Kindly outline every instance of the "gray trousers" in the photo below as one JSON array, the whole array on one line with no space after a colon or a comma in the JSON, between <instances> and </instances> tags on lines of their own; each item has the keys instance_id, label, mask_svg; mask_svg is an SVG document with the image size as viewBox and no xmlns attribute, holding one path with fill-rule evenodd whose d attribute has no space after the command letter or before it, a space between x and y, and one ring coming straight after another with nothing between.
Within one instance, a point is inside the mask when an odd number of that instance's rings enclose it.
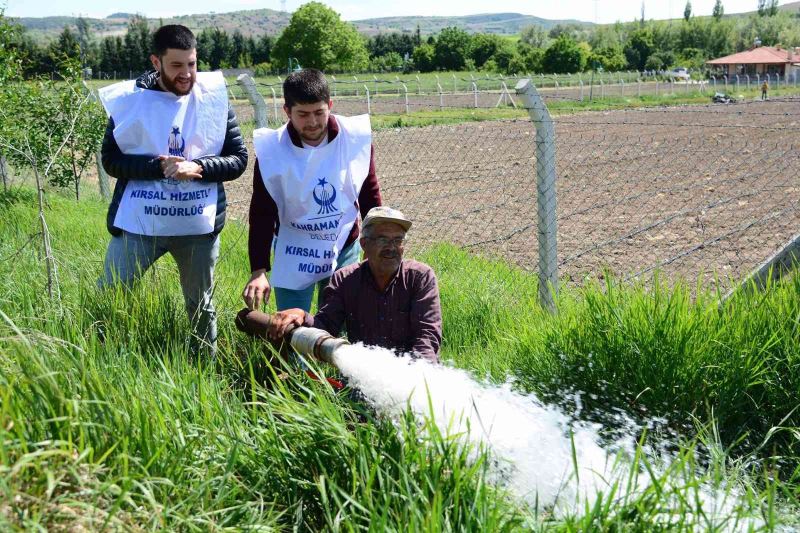
<instances>
[{"instance_id":1,"label":"gray trousers","mask_svg":"<svg viewBox=\"0 0 800 533\"><path fill-rule=\"evenodd\" d=\"M193 353L198 353L204 348L213 355L216 349L217 328L216 323L216 314L212 300L214 267L219 255L219 236L214 234L161 237L146 236L123 232L123 235L112 237L105 256L103 276L98 280L98 287L103 288L118 282L129 288L160 257L169 252L177 263L185 305L192 327L190 347Z\"/></svg>"}]
</instances>

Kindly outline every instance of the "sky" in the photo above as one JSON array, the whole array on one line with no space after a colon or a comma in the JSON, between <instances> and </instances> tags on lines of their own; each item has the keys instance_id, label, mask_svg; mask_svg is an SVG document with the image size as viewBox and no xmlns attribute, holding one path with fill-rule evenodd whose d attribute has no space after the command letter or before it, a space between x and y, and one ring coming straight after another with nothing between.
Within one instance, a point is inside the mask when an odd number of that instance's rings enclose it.
<instances>
[{"instance_id":1,"label":"sky","mask_svg":"<svg viewBox=\"0 0 800 533\"><path fill-rule=\"evenodd\" d=\"M452 16L485 13L514 12L549 19L576 19L590 22L607 23L632 20L640 17L642 0L491 0L409 0L386 2L371 0L322 0L348 20L393 16ZM19 17L37 17L63 15L103 18L114 12L142 13L150 17L165 17L179 15L266 8L281 10L281 0L194 0L190 2L167 2L160 0L0 0L0 6L6 5L6 16ZM683 14L686 0L644 0L646 19L680 18ZM726 13L753 11L757 6L757 0L722 0ZM710 16L715 0L692 0L693 14ZM286 0L286 11L292 11L303 4L306 0ZM219 8L224 2L224 9Z\"/></svg>"}]
</instances>

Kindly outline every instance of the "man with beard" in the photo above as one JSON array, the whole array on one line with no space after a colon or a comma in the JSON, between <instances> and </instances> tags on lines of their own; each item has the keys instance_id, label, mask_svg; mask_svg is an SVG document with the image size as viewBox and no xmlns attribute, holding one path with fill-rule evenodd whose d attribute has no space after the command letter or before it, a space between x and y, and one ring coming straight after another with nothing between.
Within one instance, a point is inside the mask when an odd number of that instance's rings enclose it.
<instances>
[{"instance_id":1,"label":"man with beard","mask_svg":"<svg viewBox=\"0 0 800 533\"><path fill-rule=\"evenodd\" d=\"M364 220L360 243L364 251L365 261L347 266L335 272L324 292L324 304L314 317L299 308L280 311L272 316L267 336L273 340L280 340L292 327L301 326L320 328L337 337L344 328L350 342L379 346L437 362L442 335L442 320L436 276L430 267L420 262L403 258L406 234L412 223L399 211L384 206L371 209Z\"/></svg>"},{"instance_id":2,"label":"man with beard","mask_svg":"<svg viewBox=\"0 0 800 533\"><path fill-rule=\"evenodd\" d=\"M333 271L358 261L360 253L358 215L365 216L370 209L381 205L381 196L375 170L369 116L345 117L331 114L332 103L327 82L321 71L314 69L305 69L288 75L283 85L287 123L277 130L264 128L254 131L254 144L257 157L249 217L249 253L251 277L243 291L243 298L249 309L258 309L267 302L273 286L278 310L300 308L309 311L316 285L320 299ZM274 257L271 265L270 257L275 239Z\"/></svg>"},{"instance_id":3,"label":"man with beard","mask_svg":"<svg viewBox=\"0 0 800 533\"><path fill-rule=\"evenodd\" d=\"M191 351L196 354L203 346L213 355L216 345L216 316L212 300L213 271L219 254L219 234L225 222L226 197L223 183L238 178L246 168L248 156L234 112L229 106L225 81L221 72L197 73L196 39L189 29L180 25L165 25L154 33L151 60L154 70L144 74L137 79L108 86L99 91L100 99L110 116L102 145L102 162L106 171L117 179L107 218L107 227L112 236L105 258L103 274L97 284L102 288L118 282L129 287L162 255L169 252L177 263L186 309L192 324Z\"/></svg>"}]
</instances>

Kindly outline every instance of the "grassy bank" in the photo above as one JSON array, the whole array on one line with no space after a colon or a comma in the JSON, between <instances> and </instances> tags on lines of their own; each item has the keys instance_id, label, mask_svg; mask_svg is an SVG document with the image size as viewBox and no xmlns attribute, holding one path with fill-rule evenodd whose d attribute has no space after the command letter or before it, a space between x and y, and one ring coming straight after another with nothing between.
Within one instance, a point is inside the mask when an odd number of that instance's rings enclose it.
<instances>
[{"instance_id":1,"label":"grassy bank","mask_svg":"<svg viewBox=\"0 0 800 533\"><path fill-rule=\"evenodd\" d=\"M625 529L645 530L658 521L671 530L708 529L691 495L698 486L718 486L739 503L730 514L757 513L767 530L779 524L797 525L795 502L799 494L797 394L800 384L800 279L791 280L755 296L742 295L720 310L713 295L691 296L686 288L645 290L612 284L561 293L558 316L549 316L535 306L536 280L517 270L471 257L448 246L436 246L421 257L435 267L440 280L445 324L444 360L498 382L513 376L516 386L562 406L580 418L598 421L612 435L617 412L639 420L663 418L645 441L669 435L678 458L672 467L689 477L682 494L667 490L658 473L653 486L635 495L610 494L580 516L535 515L485 476L492 459L480 453L474 462L462 441L444 436L410 417L395 422L367 412L351 399L292 371L286 379L270 379L269 351L235 332L233 321L247 273L245 228L230 223L223 233L215 299L220 321L219 360L195 360L188 354L185 318L174 264L165 257L129 295L117 290L99 294L94 288L108 239L102 203L91 200L79 203L51 195L48 216L58 267L61 299L48 299L34 233L37 228L32 193L24 189L0 196L0 476L0 528L83 527L87 529L200 530L239 528L322 530L465 530L472 531Z\"/></svg>"}]
</instances>

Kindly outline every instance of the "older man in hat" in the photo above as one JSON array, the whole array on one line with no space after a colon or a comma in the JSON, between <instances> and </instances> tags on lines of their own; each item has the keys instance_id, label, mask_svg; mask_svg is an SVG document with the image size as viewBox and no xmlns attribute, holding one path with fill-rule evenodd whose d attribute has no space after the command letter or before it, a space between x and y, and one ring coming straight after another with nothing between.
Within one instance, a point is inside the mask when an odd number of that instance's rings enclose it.
<instances>
[{"instance_id":1,"label":"older man in hat","mask_svg":"<svg viewBox=\"0 0 800 533\"><path fill-rule=\"evenodd\" d=\"M298 308L281 311L274 315L268 334L272 340L281 339L292 326L317 327L337 336L344 328L350 341L379 346L437 362L442 335L442 320L436 276L430 267L420 262L403 258L406 234L412 224L400 211L385 206L372 208L363 221L360 243L365 255L365 261L345 267L334 273L328 286L324 289L323 304L318 313L313 316Z\"/></svg>"}]
</instances>

